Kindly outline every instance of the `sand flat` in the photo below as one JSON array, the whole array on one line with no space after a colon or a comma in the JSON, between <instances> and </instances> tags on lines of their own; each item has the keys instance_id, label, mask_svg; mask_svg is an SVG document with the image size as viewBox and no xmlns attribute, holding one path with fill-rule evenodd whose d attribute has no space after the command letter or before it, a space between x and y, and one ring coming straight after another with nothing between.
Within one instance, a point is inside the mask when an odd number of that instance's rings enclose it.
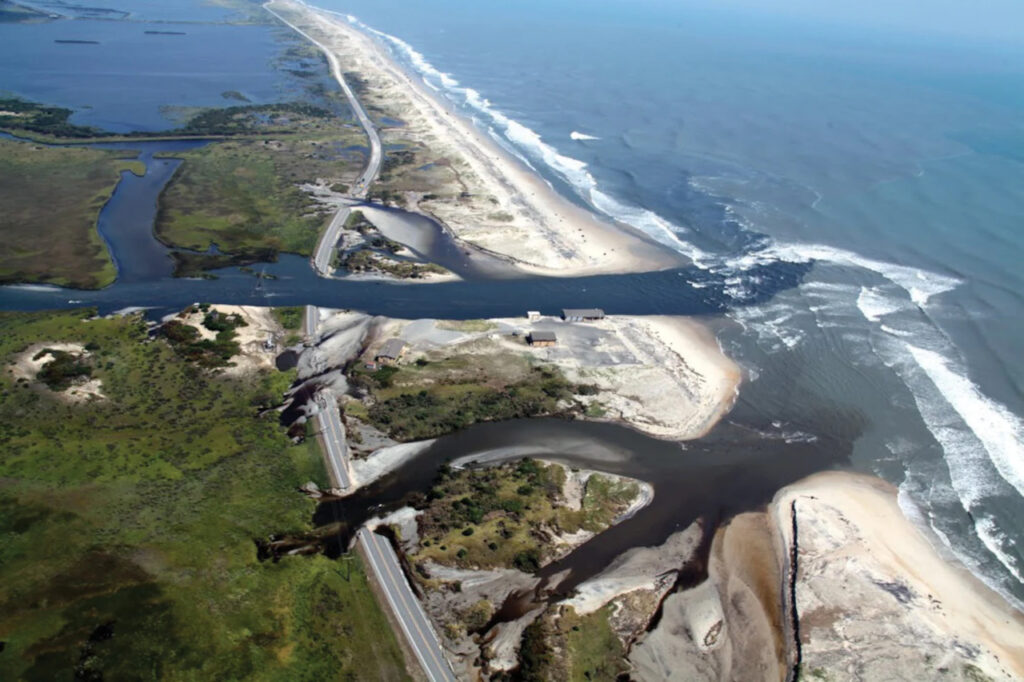
<instances>
[{"instance_id":1,"label":"sand flat","mask_svg":"<svg viewBox=\"0 0 1024 682\"><path fill-rule=\"evenodd\" d=\"M796 512L798 555L796 598L805 668L827 670L830 679L929 679L945 671L973 679L1024 679L1024 616L957 562L944 559L924 532L906 519L898 503L895 487L872 476L840 472L824 472L782 489L771 506L777 529L786 546L792 546L792 511Z\"/></svg>"}]
</instances>

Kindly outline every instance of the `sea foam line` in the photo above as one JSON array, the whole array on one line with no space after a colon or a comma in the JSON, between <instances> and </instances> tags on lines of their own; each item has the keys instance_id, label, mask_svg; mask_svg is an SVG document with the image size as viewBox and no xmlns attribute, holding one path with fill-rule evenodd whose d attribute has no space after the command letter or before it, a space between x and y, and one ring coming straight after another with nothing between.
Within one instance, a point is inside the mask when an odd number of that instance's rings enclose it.
<instances>
[{"instance_id":1,"label":"sea foam line","mask_svg":"<svg viewBox=\"0 0 1024 682\"><path fill-rule=\"evenodd\" d=\"M1024 423L1004 406L984 395L979 388L964 375L954 371L944 357L937 352L906 343L907 349L947 402L957 413L981 443L1002 478L1024 496Z\"/></svg>"},{"instance_id":2,"label":"sea foam line","mask_svg":"<svg viewBox=\"0 0 1024 682\"><path fill-rule=\"evenodd\" d=\"M543 141L537 132L504 114L474 88L461 86L455 78L433 66L424 56L404 40L373 28L349 15L348 21L394 46L429 86L431 80L441 83L451 101L467 106L486 116L514 148L522 150L529 157L539 160L570 185L599 212L638 229L660 242L681 252L696 263L706 263L712 260L711 256L694 245L681 239L678 235L686 232L685 228L669 221L652 211L625 203L599 190L597 182L587 168L586 162L560 153L555 147ZM574 139L599 139L573 131Z\"/></svg>"},{"instance_id":3,"label":"sea foam line","mask_svg":"<svg viewBox=\"0 0 1024 682\"><path fill-rule=\"evenodd\" d=\"M545 142L537 132L501 112L475 89L463 86L450 74L439 70L405 40L370 27L349 14L349 22L395 46L426 83L431 79L440 83L449 98L475 110L487 117L513 146L523 150L531 158L538 159L576 190L578 194L600 213L638 229L659 242L687 256L697 267L719 273L740 275L752 267L779 261L798 263L821 261L836 265L858 267L870 270L905 289L913 302L922 307L934 296L954 288L960 284L960 280L935 273L868 258L851 251L819 244L780 243L768 242L764 247L738 258L724 258L710 253L681 237L687 229L645 208L628 204L601 190L585 162L560 153L555 147ZM570 137L577 140L594 138L572 130ZM734 286L732 290L741 295L744 288Z\"/></svg>"}]
</instances>

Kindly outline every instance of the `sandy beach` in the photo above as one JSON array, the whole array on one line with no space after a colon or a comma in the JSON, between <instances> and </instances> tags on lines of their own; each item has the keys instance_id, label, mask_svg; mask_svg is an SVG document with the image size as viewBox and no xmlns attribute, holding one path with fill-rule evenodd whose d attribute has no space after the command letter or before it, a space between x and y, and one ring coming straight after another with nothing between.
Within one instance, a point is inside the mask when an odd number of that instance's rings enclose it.
<instances>
[{"instance_id":1,"label":"sandy beach","mask_svg":"<svg viewBox=\"0 0 1024 682\"><path fill-rule=\"evenodd\" d=\"M1018 680L1024 678L1024 616L957 562L948 560L932 544L938 540L908 521L899 507L896 488L877 477L836 471L815 474L780 490L766 511L742 513L717 530L708 561L708 579L699 585L670 595L663 601L661 623L639 639L629 656L637 680L711 680L734 679L785 680L798 662L803 680ZM596 579L583 586L575 600L583 608L594 608L610 598L621 600L625 589L652 589L634 577L633 582ZM676 551L680 563L687 552Z\"/></svg>"},{"instance_id":2,"label":"sandy beach","mask_svg":"<svg viewBox=\"0 0 1024 682\"><path fill-rule=\"evenodd\" d=\"M438 219L455 237L490 252L510 258L524 271L550 276L647 271L682 265L684 258L628 226L611 224L560 196L543 179L453 111L426 88L420 79L406 73L390 56L383 45L337 15L291 0L276 0L267 5L334 52L347 71L357 73L364 81L359 98L371 109L404 122L405 126L380 130L384 144L403 144L414 151L418 169L429 165L436 171L418 177L421 187L407 186L410 195L418 196L415 208Z\"/></svg>"},{"instance_id":3,"label":"sandy beach","mask_svg":"<svg viewBox=\"0 0 1024 682\"><path fill-rule=\"evenodd\" d=\"M771 507L776 529L786 548L793 546L793 513L796 517L798 559L795 598L799 618L804 666L829 670L829 679L933 679L943 671L954 672L957 679L1024 679L1024 616L958 563L944 558L932 544L937 541L906 519L898 504L896 488L877 478L855 474L827 471L780 490Z\"/></svg>"},{"instance_id":4,"label":"sandy beach","mask_svg":"<svg viewBox=\"0 0 1024 682\"><path fill-rule=\"evenodd\" d=\"M580 399L595 408L588 418L623 422L652 436L675 440L698 438L708 432L733 405L741 379L741 369L722 352L713 334L697 321L685 317L616 315L592 322L574 323L546 316L530 322L524 318L497 318L486 320L482 330L454 330L438 320L386 320L377 331L380 339L396 336L408 342L407 363L421 357L437 358L458 354L489 355L496 359L509 354L528 353L534 363L549 363L558 367L570 381L597 386L597 393ZM555 331L559 341L555 347L526 346L524 337L537 330Z\"/></svg>"}]
</instances>

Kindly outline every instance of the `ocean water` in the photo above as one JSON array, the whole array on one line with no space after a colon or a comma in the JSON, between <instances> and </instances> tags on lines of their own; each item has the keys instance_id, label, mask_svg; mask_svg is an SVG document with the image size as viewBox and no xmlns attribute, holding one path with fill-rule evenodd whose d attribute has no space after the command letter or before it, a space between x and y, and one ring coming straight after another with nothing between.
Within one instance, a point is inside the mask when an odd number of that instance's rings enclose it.
<instances>
[{"instance_id":1,"label":"ocean water","mask_svg":"<svg viewBox=\"0 0 1024 682\"><path fill-rule=\"evenodd\" d=\"M471 3L460 0L414 3L403 0L318 0L374 34L406 66L572 199L678 247L701 269L724 279L734 310L715 325L723 344L749 371L741 398L783 427L812 434L858 424L854 464L897 483L907 515L932 528L948 550L1011 600L1024 599L1024 361L1020 354L1024 332L1024 46L931 40L923 35L855 31L650 1ZM763 284L758 266L781 262L814 264L801 286L751 306Z\"/></svg>"}]
</instances>

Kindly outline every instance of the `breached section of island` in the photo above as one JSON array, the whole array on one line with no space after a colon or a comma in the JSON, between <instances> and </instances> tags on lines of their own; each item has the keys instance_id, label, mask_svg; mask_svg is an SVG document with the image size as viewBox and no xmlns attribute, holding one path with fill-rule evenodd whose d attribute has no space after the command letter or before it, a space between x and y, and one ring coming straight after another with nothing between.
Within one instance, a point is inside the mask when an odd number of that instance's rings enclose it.
<instances>
[{"instance_id":1,"label":"breached section of island","mask_svg":"<svg viewBox=\"0 0 1024 682\"><path fill-rule=\"evenodd\" d=\"M677 591L662 599L659 621L631 643L628 659L632 677L639 680L809 679L814 680L907 680L914 679L1017 680L1024 677L1024 616L957 563L936 551L937 539L905 518L898 502L896 488L878 478L849 472L822 472L781 489L764 511L741 514L717 530L710 551L707 580L692 588ZM608 604L621 611L639 594L658 590L624 560L580 588L578 596L565 604L587 615ZM671 538L663 547L634 550L660 556L673 553Z\"/></svg>"},{"instance_id":2,"label":"breached section of island","mask_svg":"<svg viewBox=\"0 0 1024 682\"><path fill-rule=\"evenodd\" d=\"M557 415L588 419L620 421L648 434L672 440L693 439L706 433L733 404L741 376L739 368L723 354L714 336L697 322L679 317L604 316L600 310L564 311L561 318L532 313L526 317L463 321L401 320L320 309L316 346L306 350L299 359L299 375L306 393L326 392L336 401L344 418L350 448L356 460L394 444L435 438L482 421ZM593 314L591 319L574 319L577 313Z\"/></svg>"},{"instance_id":3,"label":"breached section of island","mask_svg":"<svg viewBox=\"0 0 1024 682\"><path fill-rule=\"evenodd\" d=\"M372 117L383 122L379 135L390 152L369 197L423 212L437 219L458 239L512 260L524 271L551 276L576 276L589 273L633 272L667 268L683 264L683 257L630 227L608 223L559 195L550 185L429 92L419 79L408 74L392 59L383 45L339 16L292 0L275 0L266 6L337 55L360 98ZM389 121L401 121L401 126L387 125Z\"/></svg>"}]
</instances>

